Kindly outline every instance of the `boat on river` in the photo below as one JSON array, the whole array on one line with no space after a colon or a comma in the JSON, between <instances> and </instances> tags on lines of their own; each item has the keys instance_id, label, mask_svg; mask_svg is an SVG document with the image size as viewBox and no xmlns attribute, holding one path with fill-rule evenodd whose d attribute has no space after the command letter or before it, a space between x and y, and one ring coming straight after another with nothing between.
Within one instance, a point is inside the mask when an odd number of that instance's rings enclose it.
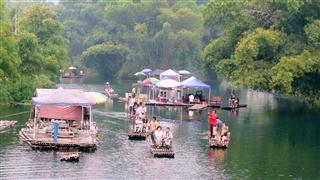
<instances>
[{"instance_id":1,"label":"boat on river","mask_svg":"<svg viewBox=\"0 0 320 180\"><path fill-rule=\"evenodd\" d=\"M221 109L226 110L232 110L242 108L246 108L247 106L247 104L239 104L235 106L225 106L221 107Z\"/></svg>"},{"instance_id":2,"label":"boat on river","mask_svg":"<svg viewBox=\"0 0 320 180\"><path fill-rule=\"evenodd\" d=\"M19 133L20 139L30 145L32 149L47 150L70 150L91 151L95 151L97 147L97 136L98 128L93 120L91 104L87 100L75 96L62 88L49 91L52 92L32 98L33 106L31 117L26 124L26 127L21 129Z\"/></svg>"},{"instance_id":3,"label":"boat on river","mask_svg":"<svg viewBox=\"0 0 320 180\"><path fill-rule=\"evenodd\" d=\"M217 133L215 128L214 135L215 133L214 137L210 137L210 130L208 133L208 144L210 148L228 148L231 135L231 133L228 126L224 125L222 128L224 129ZM221 132L222 131L224 132Z\"/></svg>"},{"instance_id":4,"label":"boat on river","mask_svg":"<svg viewBox=\"0 0 320 180\"><path fill-rule=\"evenodd\" d=\"M175 154L174 150L172 146L171 147L161 146L160 147L155 145L152 141L151 138L151 137L150 135L147 139L147 143L150 149L150 151L153 156L153 157L158 158L174 158Z\"/></svg>"},{"instance_id":5,"label":"boat on river","mask_svg":"<svg viewBox=\"0 0 320 180\"><path fill-rule=\"evenodd\" d=\"M128 139L133 140L146 140L146 137L147 139L149 133L148 132L147 121L139 120L141 119L134 117L136 116L130 115L129 126ZM148 119L143 119L146 120ZM131 127L133 128L130 128Z\"/></svg>"}]
</instances>

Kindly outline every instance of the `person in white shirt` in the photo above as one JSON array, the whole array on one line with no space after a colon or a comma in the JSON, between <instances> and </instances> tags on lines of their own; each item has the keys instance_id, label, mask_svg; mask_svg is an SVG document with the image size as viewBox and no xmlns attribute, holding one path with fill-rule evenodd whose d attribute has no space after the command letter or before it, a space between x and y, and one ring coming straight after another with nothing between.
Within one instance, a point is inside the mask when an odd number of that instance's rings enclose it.
<instances>
[{"instance_id":1,"label":"person in white shirt","mask_svg":"<svg viewBox=\"0 0 320 180\"><path fill-rule=\"evenodd\" d=\"M166 130L163 135L164 143L164 144L167 148L171 148L172 147L172 143L173 137L172 132L171 132L169 127L167 127Z\"/></svg>"},{"instance_id":2,"label":"person in white shirt","mask_svg":"<svg viewBox=\"0 0 320 180\"><path fill-rule=\"evenodd\" d=\"M154 144L158 147L161 147L162 145L163 136L163 132L161 126L158 126L156 131L154 132L155 140L156 144Z\"/></svg>"},{"instance_id":3,"label":"person in white shirt","mask_svg":"<svg viewBox=\"0 0 320 180\"><path fill-rule=\"evenodd\" d=\"M194 95L192 94L190 94L189 98L189 102L191 105L194 101Z\"/></svg>"},{"instance_id":4,"label":"person in white shirt","mask_svg":"<svg viewBox=\"0 0 320 180\"><path fill-rule=\"evenodd\" d=\"M138 116L135 120L135 132L142 132L143 125L142 118L141 120Z\"/></svg>"}]
</instances>

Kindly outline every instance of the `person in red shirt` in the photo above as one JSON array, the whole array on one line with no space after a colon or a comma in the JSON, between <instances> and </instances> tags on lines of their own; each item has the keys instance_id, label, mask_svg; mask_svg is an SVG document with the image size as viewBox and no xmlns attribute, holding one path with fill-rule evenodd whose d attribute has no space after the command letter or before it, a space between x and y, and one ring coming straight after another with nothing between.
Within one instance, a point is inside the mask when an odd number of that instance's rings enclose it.
<instances>
[{"instance_id":1,"label":"person in red shirt","mask_svg":"<svg viewBox=\"0 0 320 180\"><path fill-rule=\"evenodd\" d=\"M213 136L213 129L216 125L217 121L217 117L216 110L213 110L212 113L208 112L209 123L210 127L210 133L212 139Z\"/></svg>"}]
</instances>

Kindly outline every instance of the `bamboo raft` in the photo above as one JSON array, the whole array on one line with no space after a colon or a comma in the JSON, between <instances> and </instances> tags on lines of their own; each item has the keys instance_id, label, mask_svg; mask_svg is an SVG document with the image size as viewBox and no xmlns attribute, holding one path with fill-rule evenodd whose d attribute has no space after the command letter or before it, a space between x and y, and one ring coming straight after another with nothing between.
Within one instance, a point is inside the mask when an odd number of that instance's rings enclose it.
<instances>
[{"instance_id":1,"label":"bamboo raft","mask_svg":"<svg viewBox=\"0 0 320 180\"><path fill-rule=\"evenodd\" d=\"M172 103L166 102L168 103L160 102L145 102L146 105L153 106L192 106L192 104L180 103Z\"/></svg>"},{"instance_id":2,"label":"bamboo raft","mask_svg":"<svg viewBox=\"0 0 320 180\"><path fill-rule=\"evenodd\" d=\"M53 150L72 151L76 150L81 151L92 152L96 150L97 149L97 145L95 142L95 138L88 134L83 134L82 136L71 138L59 138L58 137L57 142L54 142L53 138L45 133L41 133L37 132L36 134L37 138L33 138L33 131L27 128L22 128L19 134L20 138L23 142L25 142L30 145L32 149L37 150Z\"/></svg>"},{"instance_id":3,"label":"bamboo raft","mask_svg":"<svg viewBox=\"0 0 320 180\"><path fill-rule=\"evenodd\" d=\"M247 106L247 104L238 104L240 105L233 107L231 106L227 106L221 107L221 109L226 110L231 110L241 108L246 108Z\"/></svg>"},{"instance_id":4,"label":"bamboo raft","mask_svg":"<svg viewBox=\"0 0 320 180\"><path fill-rule=\"evenodd\" d=\"M175 153L174 152L172 148L161 147L159 148L152 146L151 147L151 153L152 153L154 157L163 158L161 157L170 158L174 158Z\"/></svg>"},{"instance_id":5,"label":"bamboo raft","mask_svg":"<svg viewBox=\"0 0 320 180\"><path fill-rule=\"evenodd\" d=\"M148 134L147 132L129 132L128 134L128 138L131 140L145 140L147 138Z\"/></svg>"},{"instance_id":6,"label":"bamboo raft","mask_svg":"<svg viewBox=\"0 0 320 180\"><path fill-rule=\"evenodd\" d=\"M16 125L17 121L7 120L0 120L0 132L1 132L10 128L14 127Z\"/></svg>"},{"instance_id":7,"label":"bamboo raft","mask_svg":"<svg viewBox=\"0 0 320 180\"><path fill-rule=\"evenodd\" d=\"M77 151L72 151L70 152L60 152L58 153L60 158L60 161L74 162L78 162L79 160L79 154L81 154Z\"/></svg>"},{"instance_id":8,"label":"bamboo raft","mask_svg":"<svg viewBox=\"0 0 320 180\"><path fill-rule=\"evenodd\" d=\"M194 111L198 111L204 109L208 107L208 105L206 104L202 105L204 104L197 104L193 105L193 106L188 108L188 110Z\"/></svg>"},{"instance_id":9,"label":"bamboo raft","mask_svg":"<svg viewBox=\"0 0 320 180\"><path fill-rule=\"evenodd\" d=\"M222 140L217 140L213 138L210 137L210 134L208 134L208 143L210 148L220 148L224 149L228 148L229 143L230 139L230 137L231 133L229 132L228 131L227 138L223 143Z\"/></svg>"}]
</instances>

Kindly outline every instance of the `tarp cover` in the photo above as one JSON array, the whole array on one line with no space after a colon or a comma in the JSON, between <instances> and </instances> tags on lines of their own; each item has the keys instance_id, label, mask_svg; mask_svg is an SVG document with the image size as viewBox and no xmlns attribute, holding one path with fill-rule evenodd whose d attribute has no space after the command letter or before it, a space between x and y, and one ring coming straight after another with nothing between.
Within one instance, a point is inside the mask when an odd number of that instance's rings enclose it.
<instances>
[{"instance_id":1,"label":"tarp cover","mask_svg":"<svg viewBox=\"0 0 320 180\"><path fill-rule=\"evenodd\" d=\"M165 71L160 74L160 80L168 79L172 79L178 81L179 81L180 77L180 75L176 72L171 69L169 69Z\"/></svg>"},{"instance_id":2,"label":"tarp cover","mask_svg":"<svg viewBox=\"0 0 320 180\"><path fill-rule=\"evenodd\" d=\"M169 79L164 79L166 80L161 80L155 85L158 87L167 88L171 88L180 87L181 85L181 83L175 80Z\"/></svg>"},{"instance_id":3,"label":"tarp cover","mask_svg":"<svg viewBox=\"0 0 320 180\"><path fill-rule=\"evenodd\" d=\"M47 89L37 88L36 91L36 96L39 97L45 97L57 92L59 90L57 89ZM71 94L76 96L82 93L84 91L80 89L66 89L64 90Z\"/></svg>"},{"instance_id":4,"label":"tarp cover","mask_svg":"<svg viewBox=\"0 0 320 180\"><path fill-rule=\"evenodd\" d=\"M90 106L90 101L89 103L86 99L80 98L79 98L71 94L62 88L60 86L53 94L43 97L33 97L32 100L35 105L48 105L67 106Z\"/></svg>"},{"instance_id":5,"label":"tarp cover","mask_svg":"<svg viewBox=\"0 0 320 180\"><path fill-rule=\"evenodd\" d=\"M81 121L82 117L82 107L78 106L54 106L42 105L40 106L39 107L39 116L40 118L59 119L70 120Z\"/></svg>"},{"instance_id":6,"label":"tarp cover","mask_svg":"<svg viewBox=\"0 0 320 180\"><path fill-rule=\"evenodd\" d=\"M183 87L190 88L210 88L210 86L204 83L200 80L196 78L193 76L189 78L182 82L181 83Z\"/></svg>"}]
</instances>

